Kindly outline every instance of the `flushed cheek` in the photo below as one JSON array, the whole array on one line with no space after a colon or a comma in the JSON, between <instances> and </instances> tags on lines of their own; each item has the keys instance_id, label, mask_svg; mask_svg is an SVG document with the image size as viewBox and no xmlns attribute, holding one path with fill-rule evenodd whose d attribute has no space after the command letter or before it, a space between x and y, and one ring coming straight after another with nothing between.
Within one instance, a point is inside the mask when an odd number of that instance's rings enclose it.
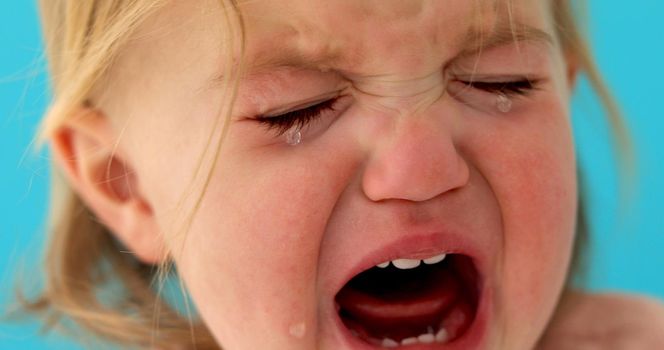
<instances>
[{"instance_id":1,"label":"flushed cheek","mask_svg":"<svg viewBox=\"0 0 664 350\"><path fill-rule=\"evenodd\" d=\"M518 188L514 194L514 206L505 208L505 270L503 276L506 313L508 317L507 321L513 333L520 333L517 339L524 339L532 341L540 334L554 309L565 279L572 246L576 208L576 199L574 185L565 174L545 172L537 174L530 170L532 176L544 175L546 180L541 182L534 178L528 183L524 178L523 192ZM551 187L543 187L550 181ZM561 181L554 184L557 179Z\"/></svg>"},{"instance_id":2,"label":"flushed cheek","mask_svg":"<svg viewBox=\"0 0 664 350\"><path fill-rule=\"evenodd\" d=\"M495 172L488 177L501 207L504 223L504 270L499 276L507 338L515 340L514 348L518 348L536 340L536 336L541 333L554 307L564 282L572 246L576 208L576 189L575 166L571 133L564 111L554 108L559 114L532 116L541 123L524 123L519 133L504 137L503 142L493 150L493 159L501 161L492 165Z\"/></svg>"},{"instance_id":3,"label":"flushed cheek","mask_svg":"<svg viewBox=\"0 0 664 350\"><path fill-rule=\"evenodd\" d=\"M224 166L215 174L189 235L179 266L195 301L206 322L222 344L234 345L238 348L296 348L312 342L316 328L316 279L318 255L327 220L341 188L342 179L330 178L331 174L339 175L339 166L336 171L326 170L332 164L311 162L312 157L280 157L278 163L275 159L246 157L235 159L233 155L222 156ZM309 165L295 159L309 159ZM313 204L317 210L311 210Z\"/></svg>"},{"instance_id":4,"label":"flushed cheek","mask_svg":"<svg viewBox=\"0 0 664 350\"><path fill-rule=\"evenodd\" d=\"M181 274L186 275L187 283L195 301L214 333L218 335L222 342L231 341L238 345L248 341L258 344L270 344L278 349L278 334L288 335L290 326L301 323L314 327L310 308L313 304L315 268L315 233L308 237L304 235L306 223L275 217L271 212L289 208L277 205L271 206L267 197L263 207L253 207L258 212L245 208L235 208L235 217L214 218L224 210L205 211L202 207L197 226L190 231L191 237L184 255ZM309 227L312 233L319 228ZM246 211L252 211L253 215L247 215ZM242 349L247 346L235 346Z\"/></svg>"}]
</instances>

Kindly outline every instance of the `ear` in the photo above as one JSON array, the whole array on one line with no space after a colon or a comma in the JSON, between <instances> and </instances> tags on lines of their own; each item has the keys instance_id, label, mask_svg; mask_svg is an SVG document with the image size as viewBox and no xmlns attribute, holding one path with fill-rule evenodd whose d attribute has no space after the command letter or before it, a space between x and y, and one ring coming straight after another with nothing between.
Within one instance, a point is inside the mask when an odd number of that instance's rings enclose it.
<instances>
[{"instance_id":1,"label":"ear","mask_svg":"<svg viewBox=\"0 0 664 350\"><path fill-rule=\"evenodd\" d=\"M108 118L99 110L83 107L54 132L51 142L54 156L72 187L95 215L140 261L149 264L156 264L163 260L161 235L150 205L142 196L139 184L140 178L116 144L118 138Z\"/></svg>"},{"instance_id":2,"label":"ear","mask_svg":"<svg viewBox=\"0 0 664 350\"><path fill-rule=\"evenodd\" d=\"M565 53L566 68L566 72L567 84L569 91L573 91L576 86L577 79L579 75L580 68L580 64L579 59L577 55L570 52Z\"/></svg>"}]
</instances>

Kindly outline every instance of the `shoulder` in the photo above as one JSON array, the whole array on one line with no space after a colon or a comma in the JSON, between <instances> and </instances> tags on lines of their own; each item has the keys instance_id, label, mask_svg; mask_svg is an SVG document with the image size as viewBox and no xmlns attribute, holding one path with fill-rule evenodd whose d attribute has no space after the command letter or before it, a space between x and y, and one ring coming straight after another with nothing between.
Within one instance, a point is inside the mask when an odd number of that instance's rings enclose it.
<instances>
[{"instance_id":1,"label":"shoulder","mask_svg":"<svg viewBox=\"0 0 664 350\"><path fill-rule=\"evenodd\" d=\"M557 349L656 349L664 348L664 305L659 301L647 297L614 293L598 294L593 294L577 291L570 291L563 296L558 310L540 344L540 350Z\"/></svg>"}]
</instances>

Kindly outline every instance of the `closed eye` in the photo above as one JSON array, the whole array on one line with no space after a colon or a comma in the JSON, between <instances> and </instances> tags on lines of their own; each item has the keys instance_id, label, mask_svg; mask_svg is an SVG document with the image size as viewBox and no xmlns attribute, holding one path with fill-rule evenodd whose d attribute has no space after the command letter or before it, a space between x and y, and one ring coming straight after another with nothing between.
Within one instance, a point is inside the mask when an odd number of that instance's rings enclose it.
<instances>
[{"instance_id":1,"label":"closed eye","mask_svg":"<svg viewBox=\"0 0 664 350\"><path fill-rule=\"evenodd\" d=\"M335 97L305 108L298 109L274 116L256 116L254 119L266 126L267 126L268 130L275 130L278 136L282 135L292 128L297 127L299 130L303 128L319 118L327 112L331 112L335 111L335 103L338 101L339 97Z\"/></svg>"},{"instance_id":2,"label":"closed eye","mask_svg":"<svg viewBox=\"0 0 664 350\"><path fill-rule=\"evenodd\" d=\"M295 127L301 129L318 119L327 112L334 112L336 103L340 97L335 97L307 107L287 112L279 115L274 116L258 115L254 119L268 128L268 130L274 130L279 137ZM484 81L458 81L466 86L466 88L470 88L494 94L503 94L508 96L519 95L526 95L536 88L537 81L526 79L521 80L492 82Z\"/></svg>"},{"instance_id":3,"label":"closed eye","mask_svg":"<svg viewBox=\"0 0 664 350\"><path fill-rule=\"evenodd\" d=\"M521 80L496 82L478 81L459 81L464 84L465 84L467 88L472 88L486 92L497 94L503 94L508 96L515 95L526 95L534 89L537 84L537 81L526 79Z\"/></svg>"}]
</instances>

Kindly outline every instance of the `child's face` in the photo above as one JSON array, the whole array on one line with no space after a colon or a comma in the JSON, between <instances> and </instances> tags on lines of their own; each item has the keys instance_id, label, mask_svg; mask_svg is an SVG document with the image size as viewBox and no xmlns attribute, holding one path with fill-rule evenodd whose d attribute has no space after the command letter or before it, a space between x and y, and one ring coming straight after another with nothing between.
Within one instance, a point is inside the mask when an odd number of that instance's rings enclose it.
<instances>
[{"instance_id":1,"label":"child's face","mask_svg":"<svg viewBox=\"0 0 664 350\"><path fill-rule=\"evenodd\" d=\"M568 69L555 39L547 1L513 0L514 36L502 4L496 14L493 0L475 9L472 1L327 0L249 1L240 5L246 30L246 74L241 81L230 125L201 205L184 240L173 236L176 207L189 182L228 93L219 83L219 74L227 64L221 46L224 15L215 1L176 1L163 8L137 32L115 67L103 107L123 131L119 147L125 150L157 223L167 232L177 266L206 324L225 349L367 349L387 337L397 341L425 333L442 336L441 327L448 332L448 346L435 341L421 349L492 348L520 349L532 346L545 327L564 283L575 227L576 197L575 163L568 111ZM255 117L272 117L315 105L299 117L310 119L297 145L287 144L296 136L292 129L282 134ZM424 259L448 252L445 261L408 270L373 267L382 262L402 258ZM287 128L295 113L271 120Z\"/></svg>"}]
</instances>

